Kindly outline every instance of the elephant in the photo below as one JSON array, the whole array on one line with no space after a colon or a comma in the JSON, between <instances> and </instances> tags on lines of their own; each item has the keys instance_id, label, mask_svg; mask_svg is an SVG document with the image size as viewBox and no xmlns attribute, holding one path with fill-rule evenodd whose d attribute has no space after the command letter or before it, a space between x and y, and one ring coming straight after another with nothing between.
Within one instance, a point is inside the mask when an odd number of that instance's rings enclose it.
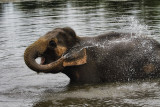
<instances>
[{"instance_id":1,"label":"elephant","mask_svg":"<svg viewBox=\"0 0 160 107\"><path fill-rule=\"evenodd\" d=\"M75 32L72 28L68 27L62 28L56 28L51 31L47 32L44 36L41 37L31 45L27 47L24 53L24 60L27 66L34 71L38 73L63 73L67 75L70 79L70 83L93 83L114 82L120 82L138 80L157 78L160 77L160 44L153 38L141 35L137 35L136 33L112 32L107 33L96 36L82 37L84 36L77 36ZM41 61L39 64L35 59L41 56Z\"/></svg>"}]
</instances>

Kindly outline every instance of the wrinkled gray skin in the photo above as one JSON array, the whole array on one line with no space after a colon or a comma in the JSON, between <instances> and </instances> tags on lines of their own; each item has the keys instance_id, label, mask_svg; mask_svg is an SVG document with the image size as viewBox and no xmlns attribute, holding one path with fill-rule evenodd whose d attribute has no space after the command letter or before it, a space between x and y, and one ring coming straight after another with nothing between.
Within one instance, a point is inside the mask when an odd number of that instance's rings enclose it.
<instances>
[{"instance_id":1,"label":"wrinkled gray skin","mask_svg":"<svg viewBox=\"0 0 160 107\"><path fill-rule=\"evenodd\" d=\"M70 79L72 83L93 83L106 82L125 81L129 81L137 79L154 78L158 78L160 75L160 44L156 41L150 38L142 37L138 37L133 34L117 33L113 32L93 37L78 37L75 33L73 29L67 27L65 28L58 28L53 30L49 32L32 44L27 48L24 54L24 59L27 66L33 70L37 72L50 73L56 73L61 72L67 75ZM35 60L39 56L43 58L41 64L37 64ZM86 55L85 53L86 50Z\"/></svg>"}]
</instances>

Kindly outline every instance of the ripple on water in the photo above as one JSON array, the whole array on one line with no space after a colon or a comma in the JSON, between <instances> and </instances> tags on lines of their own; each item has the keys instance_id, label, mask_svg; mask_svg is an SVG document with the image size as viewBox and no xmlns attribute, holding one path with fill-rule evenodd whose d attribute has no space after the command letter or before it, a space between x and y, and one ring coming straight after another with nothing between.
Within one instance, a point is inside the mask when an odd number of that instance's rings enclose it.
<instances>
[{"instance_id":1,"label":"ripple on water","mask_svg":"<svg viewBox=\"0 0 160 107\"><path fill-rule=\"evenodd\" d=\"M35 102L34 105L34 106L47 104L54 106L54 105L61 106L59 105L67 106L71 105L78 106L107 106L111 105L118 106L137 106L137 107L141 106L145 106L160 105L160 102L158 102L159 97L160 93L157 91L160 91L159 86L159 80L155 80L157 81L152 81L152 83L149 82L151 81L142 81L127 83L115 83L99 85L90 85L78 86L74 86L68 87L68 90L60 93L56 93L48 92L42 93L45 95L42 95L41 99Z\"/></svg>"}]
</instances>

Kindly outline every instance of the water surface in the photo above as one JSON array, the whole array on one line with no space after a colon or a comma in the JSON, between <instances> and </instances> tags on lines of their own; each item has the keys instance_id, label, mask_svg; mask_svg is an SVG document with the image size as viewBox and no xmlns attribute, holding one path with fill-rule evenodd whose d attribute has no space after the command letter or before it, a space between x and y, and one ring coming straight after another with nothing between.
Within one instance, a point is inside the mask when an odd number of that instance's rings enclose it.
<instances>
[{"instance_id":1,"label":"water surface","mask_svg":"<svg viewBox=\"0 0 160 107\"><path fill-rule=\"evenodd\" d=\"M69 78L63 74L38 74L29 69L25 64L23 60L23 54L26 47L48 31L58 27L64 27L69 26L73 28L79 36L95 36L107 32L113 31L122 32L137 33L137 35L147 35L159 41L160 41L160 0L94 0L90 1L84 0L36 0L37 1L29 0L20 1L18 0L1 0L0 3L0 105L3 107L33 107L66 106L83 106L85 107L90 106L103 107L109 106L113 107L116 106L125 107L129 106L142 107L149 107L153 106L156 107L160 106L160 79L137 81L125 83L112 83L84 85L79 85L69 86Z\"/></svg>"}]
</instances>

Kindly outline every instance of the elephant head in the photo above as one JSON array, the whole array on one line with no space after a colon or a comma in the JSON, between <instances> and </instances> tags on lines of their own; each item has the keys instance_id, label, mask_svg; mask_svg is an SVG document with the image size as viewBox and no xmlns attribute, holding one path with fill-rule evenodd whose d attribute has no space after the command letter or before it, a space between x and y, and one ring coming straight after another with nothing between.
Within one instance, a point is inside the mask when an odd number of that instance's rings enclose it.
<instances>
[{"instance_id":1,"label":"elephant head","mask_svg":"<svg viewBox=\"0 0 160 107\"><path fill-rule=\"evenodd\" d=\"M67 66L72 66L81 65L86 63L86 50L84 49L78 52L71 52L72 55L68 55L71 57L65 57L64 55L68 53L74 46L80 43L80 37L76 36L76 34L73 29L69 28L70 27L66 27L64 28L57 28L47 33L43 36L41 37L27 48L24 53L24 60L27 66L31 69L37 72L52 73L57 73L64 70L63 69ZM35 59L38 57L41 57L41 62L42 63L38 64Z\"/></svg>"}]
</instances>

